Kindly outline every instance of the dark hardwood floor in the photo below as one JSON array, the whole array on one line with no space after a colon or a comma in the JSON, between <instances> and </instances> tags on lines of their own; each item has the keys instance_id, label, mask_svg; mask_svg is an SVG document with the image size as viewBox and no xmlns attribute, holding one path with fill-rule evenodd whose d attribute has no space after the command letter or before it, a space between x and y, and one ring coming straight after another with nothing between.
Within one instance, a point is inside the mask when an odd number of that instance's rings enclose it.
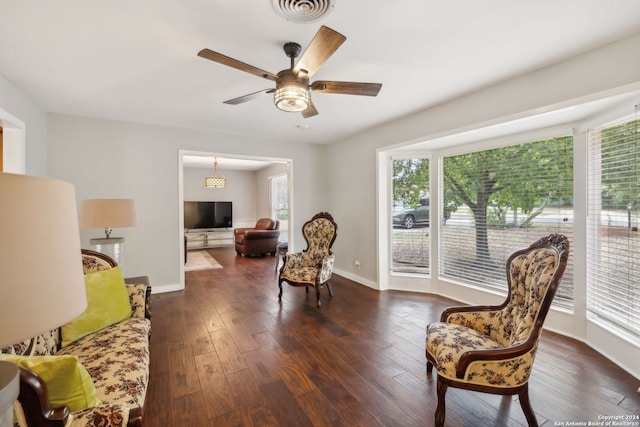
<instances>
[{"instance_id":1,"label":"dark hardwood floor","mask_svg":"<svg viewBox=\"0 0 640 427\"><path fill-rule=\"evenodd\" d=\"M195 426L433 426L436 403L436 376L426 373L424 351L425 325L438 319L442 309L456 303L441 297L393 291L378 292L335 275L332 280L335 296L330 300L326 287L322 291L322 307L317 310L314 292L285 285L283 300L279 303L274 257L252 258L237 257L232 248L208 250L225 268L187 273L185 291L153 295L150 384L145 409L145 427ZM573 421L597 422L603 416L640 415L639 381L582 343L546 331L542 338L530 383L531 401L541 426L556 426ZM526 423L517 399L451 389L447 393L447 426L520 426Z\"/></svg>"}]
</instances>

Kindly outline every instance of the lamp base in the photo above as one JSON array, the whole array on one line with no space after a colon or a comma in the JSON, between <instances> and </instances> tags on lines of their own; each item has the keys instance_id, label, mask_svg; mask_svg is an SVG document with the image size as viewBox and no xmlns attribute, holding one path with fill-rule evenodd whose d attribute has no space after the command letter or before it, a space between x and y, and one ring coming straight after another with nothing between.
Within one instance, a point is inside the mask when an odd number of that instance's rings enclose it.
<instances>
[{"instance_id":1,"label":"lamp base","mask_svg":"<svg viewBox=\"0 0 640 427\"><path fill-rule=\"evenodd\" d=\"M93 250L106 254L112 258L121 266L123 265L124 242L124 238L120 237L113 237L109 238L96 238L90 239L90 244Z\"/></svg>"},{"instance_id":2,"label":"lamp base","mask_svg":"<svg viewBox=\"0 0 640 427\"><path fill-rule=\"evenodd\" d=\"M15 364L8 362L0 361L0 427L13 427L13 406L19 394L19 369Z\"/></svg>"}]
</instances>

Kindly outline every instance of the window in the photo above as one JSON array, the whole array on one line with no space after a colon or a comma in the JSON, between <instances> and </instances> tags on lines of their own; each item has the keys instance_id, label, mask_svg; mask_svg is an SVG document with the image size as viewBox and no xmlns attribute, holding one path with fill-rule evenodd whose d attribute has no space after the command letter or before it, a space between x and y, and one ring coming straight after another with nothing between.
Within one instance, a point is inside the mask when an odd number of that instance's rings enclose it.
<instances>
[{"instance_id":1,"label":"window","mask_svg":"<svg viewBox=\"0 0 640 427\"><path fill-rule=\"evenodd\" d=\"M640 118L629 117L588 132L589 155L588 164L588 190L587 247L588 258L587 281L587 311L609 322L616 327L640 337L640 281L640 235L638 231L640 194Z\"/></svg>"},{"instance_id":2,"label":"window","mask_svg":"<svg viewBox=\"0 0 640 427\"><path fill-rule=\"evenodd\" d=\"M271 207L271 217L280 221L281 240L286 240L286 232L288 229L288 178L287 174L283 174L270 177L271 197L270 203Z\"/></svg>"},{"instance_id":3,"label":"window","mask_svg":"<svg viewBox=\"0 0 640 427\"><path fill-rule=\"evenodd\" d=\"M444 217L440 224L440 277L458 282L506 290L505 262L508 257L515 251L526 247L541 237L554 233L565 234L572 242L573 230L573 137L567 136L443 158L443 195ZM554 304L569 308L573 306L573 258L570 254L569 261L555 299Z\"/></svg>"},{"instance_id":4,"label":"window","mask_svg":"<svg viewBox=\"0 0 640 427\"><path fill-rule=\"evenodd\" d=\"M429 273L430 256L429 251L430 240L429 225L430 217L429 194L429 160L422 158L414 158L410 159L393 159L393 212L392 219L393 223L391 243L391 268L393 272L416 273Z\"/></svg>"}]
</instances>

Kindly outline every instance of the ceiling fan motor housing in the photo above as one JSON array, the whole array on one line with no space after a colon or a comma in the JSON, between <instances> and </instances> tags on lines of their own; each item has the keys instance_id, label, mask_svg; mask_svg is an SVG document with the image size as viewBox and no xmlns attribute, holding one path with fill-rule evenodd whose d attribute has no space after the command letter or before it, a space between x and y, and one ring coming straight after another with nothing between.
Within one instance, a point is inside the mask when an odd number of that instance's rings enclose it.
<instances>
[{"instance_id":1,"label":"ceiling fan motor housing","mask_svg":"<svg viewBox=\"0 0 640 427\"><path fill-rule=\"evenodd\" d=\"M281 71L277 74L278 78L276 82L276 89L274 93L274 104L281 110L291 112L298 112L306 110L309 106L311 102L309 88L309 79L297 77L291 68Z\"/></svg>"}]
</instances>

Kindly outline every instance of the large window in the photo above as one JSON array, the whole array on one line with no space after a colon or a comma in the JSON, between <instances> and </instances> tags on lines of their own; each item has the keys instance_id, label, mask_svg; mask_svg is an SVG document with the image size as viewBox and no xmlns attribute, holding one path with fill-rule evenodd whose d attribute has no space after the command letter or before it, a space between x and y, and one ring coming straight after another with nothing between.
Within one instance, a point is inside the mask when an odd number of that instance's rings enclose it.
<instances>
[{"instance_id":1,"label":"large window","mask_svg":"<svg viewBox=\"0 0 640 427\"><path fill-rule=\"evenodd\" d=\"M637 115L588 131L589 151L587 241L588 246L587 295L587 308L590 313L608 321L617 327L640 337L640 238L639 225L640 181L640 120Z\"/></svg>"},{"instance_id":2,"label":"large window","mask_svg":"<svg viewBox=\"0 0 640 427\"><path fill-rule=\"evenodd\" d=\"M425 158L393 159L393 228L391 242L391 267L393 272L416 273L429 274L429 264L430 260L429 249L430 236L429 229L430 212L429 193L429 160Z\"/></svg>"},{"instance_id":3,"label":"large window","mask_svg":"<svg viewBox=\"0 0 640 427\"><path fill-rule=\"evenodd\" d=\"M510 254L529 245L541 237L554 233L562 233L573 242L573 140L570 135L546 140L447 157L443 158L443 201L445 220L440 222L440 276L445 279L486 287L506 290L505 263ZM555 299L555 304L569 308L573 306L573 257L571 256Z\"/></svg>"}]
</instances>

